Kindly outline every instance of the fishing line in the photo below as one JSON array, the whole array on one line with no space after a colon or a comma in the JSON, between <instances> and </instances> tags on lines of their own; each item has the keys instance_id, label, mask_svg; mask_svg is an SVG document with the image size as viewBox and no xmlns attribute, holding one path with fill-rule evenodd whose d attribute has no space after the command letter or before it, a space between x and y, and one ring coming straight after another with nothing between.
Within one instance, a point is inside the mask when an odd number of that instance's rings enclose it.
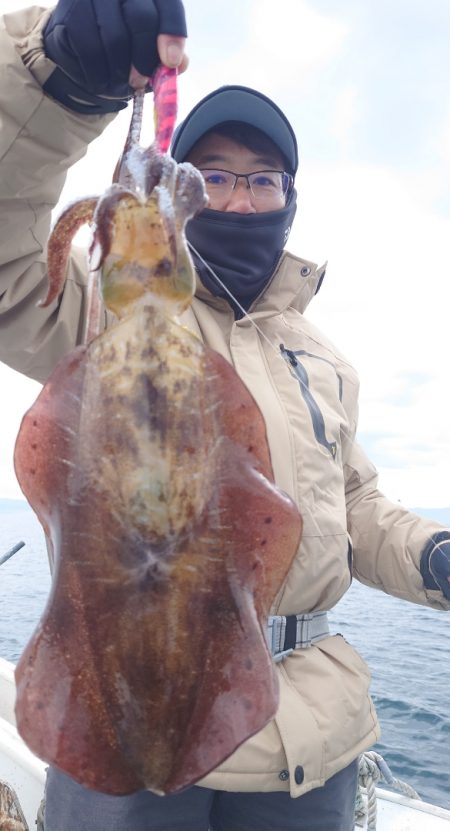
<instances>
[{"instance_id":1,"label":"fishing line","mask_svg":"<svg viewBox=\"0 0 450 831\"><path fill-rule=\"evenodd\" d=\"M196 255L217 283L228 295L246 318L257 331L262 339L265 341L276 355L278 359L282 359L284 363L288 363L281 353L281 345L277 348L269 338L265 334L243 306L239 302L234 295L192 244L187 240L189 249ZM305 391L310 394L309 386L296 374L290 368L290 373ZM354 442L354 436L343 428L341 429L347 439Z\"/></svg>"},{"instance_id":2,"label":"fishing line","mask_svg":"<svg viewBox=\"0 0 450 831\"><path fill-rule=\"evenodd\" d=\"M214 279L224 290L243 314L244 317L248 319L263 339L270 347L276 355L277 359L281 359L286 363L280 352L251 317L246 310L233 295L233 294L220 278L189 241L187 241L189 249L196 255ZM319 524L315 516L309 511L309 517L310 521L320 536L321 530ZM293 377L309 392L307 385L296 375L290 370ZM350 440L353 440L349 433L347 436ZM299 510L303 510L301 504Z\"/></svg>"},{"instance_id":3,"label":"fishing line","mask_svg":"<svg viewBox=\"0 0 450 831\"><path fill-rule=\"evenodd\" d=\"M216 281L219 286L226 292L233 302L239 309L242 313L244 317L248 319L261 336L275 353L279 358L280 356L279 351L252 318L225 284L214 271L210 265L205 260L190 242L188 240L188 247L199 259Z\"/></svg>"},{"instance_id":4,"label":"fishing line","mask_svg":"<svg viewBox=\"0 0 450 831\"><path fill-rule=\"evenodd\" d=\"M233 302L240 311L245 319L247 319L256 330L262 340L266 342L272 351L276 354L277 358L283 360L288 366L290 373L305 391L307 397L310 393L308 385L293 371L293 367L283 354L283 347L281 343L278 348L266 335L220 278L193 245L188 240L188 245L191 251L196 255L215 281L223 290ZM141 90L135 94L135 116L132 120L133 125L131 129L133 139L139 139L138 128L140 131L140 124L142 120L144 96ZM353 441L353 436L343 428L343 432L350 441ZM317 520L311 514L311 520L319 532Z\"/></svg>"}]
</instances>

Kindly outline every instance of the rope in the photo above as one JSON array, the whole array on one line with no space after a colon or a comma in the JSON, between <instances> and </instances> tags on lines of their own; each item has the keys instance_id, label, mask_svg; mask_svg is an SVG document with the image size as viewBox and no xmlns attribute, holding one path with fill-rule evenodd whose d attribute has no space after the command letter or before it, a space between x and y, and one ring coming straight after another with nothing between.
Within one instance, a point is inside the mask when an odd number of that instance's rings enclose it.
<instances>
[{"instance_id":1,"label":"rope","mask_svg":"<svg viewBox=\"0 0 450 831\"><path fill-rule=\"evenodd\" d=\"M383 781L409 798L420 800L420 797L413 788L401 780L394 777L389 767L382 756L374 751L363 753L359 760L358 785L355 807L355 823L362 827L367 814L367 831L376 831L377 816L376 793L376 783ZM363 796L362 788L366 789L366 801Z\"/></svg>"}]
</instances>

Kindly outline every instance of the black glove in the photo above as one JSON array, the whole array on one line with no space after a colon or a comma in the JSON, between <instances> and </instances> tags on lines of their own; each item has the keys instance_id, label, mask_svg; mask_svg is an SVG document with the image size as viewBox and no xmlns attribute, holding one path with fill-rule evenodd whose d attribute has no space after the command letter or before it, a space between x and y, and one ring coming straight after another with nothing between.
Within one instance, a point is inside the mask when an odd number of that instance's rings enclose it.
<instances>
[{"instance_id":1,"label":"black glove","mask_svg":"<svg viewBox=\"0 0 450 831\"><path fill-rule=\"evenodd\" d=\"M132 64L142 75L151 76L160 61L157 49L157 37L160 33L183 37L187 35L184 9L182 0L59 0L48 22L43 34L45 54L58 66L43 86L44 91L69 108L81 113L94 114L118 111L124 107L134 91L127 84Z\"/></svg>"},{"instance_id":2,"label":"black glove","mask_svg":"<svg viewBox=\"0 0 450 831\"><path fill-rule=\"evenodd\" d=\"M432 590L441 589L446 599L450 600L450 583L448 579L450 576L450 532L446 531L442 531L432 537L426 546L422 554L420 568L425 587Z\"/></svg>"}]
</instances>

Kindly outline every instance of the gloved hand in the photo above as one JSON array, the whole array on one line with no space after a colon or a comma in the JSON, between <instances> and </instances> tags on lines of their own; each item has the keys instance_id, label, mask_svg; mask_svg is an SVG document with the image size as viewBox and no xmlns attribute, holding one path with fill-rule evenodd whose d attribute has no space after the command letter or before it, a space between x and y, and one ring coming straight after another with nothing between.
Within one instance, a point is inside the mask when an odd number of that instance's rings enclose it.
<instances>
[{"instance_id":1,"label":"gloved hand","mask_svg":"<svg viewBox=\"0 0 450 831\"><path fill-rule=\"evenodd\" d=\"M179 66L182 61L184 39L187 35L183 0L59 0L43 32L44 51L57 67L44 85L44 91L69 108L81 113L94 114L118 111L125 107L134 90L128 85L132 65L143 76L151 76L160 61L170 66Z\"/></svg>"},{"instance_id":2,"label":"gloved hand","mask_svg":"<svg viewBox=\"0 0 450 831\"><path fill-rule=\"evenodd\" d=\"M450 600L450 532L446 531L442 531L432 537L422 553L420 568L425 587L429 589L436 590L440 588L446 599Z\"/></svg>"}]
</instances>

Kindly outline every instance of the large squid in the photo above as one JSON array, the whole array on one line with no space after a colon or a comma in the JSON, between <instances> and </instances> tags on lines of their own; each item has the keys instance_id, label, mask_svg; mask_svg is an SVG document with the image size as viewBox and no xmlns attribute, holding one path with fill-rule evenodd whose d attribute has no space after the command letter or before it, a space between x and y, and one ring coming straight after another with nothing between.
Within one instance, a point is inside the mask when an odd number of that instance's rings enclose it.
<instances>
[{"instance_id":1,"label":"large squid","mask_svg":"<svg viewBox=\"0 0 450 831\"><path fill-rule=\"evenodd\" d=\"M15 450L16 475L50 542L54 560L53 584L46 610L17 666L17 720L20 733L34 752L87 787L108 793L125 794L145 787L161 794L175 792L195 783L274 717L277 707L277 679L265 639L266 618L298 547L302 522L293 502L274 485L264 422L256 403L231 366L176 320L194 294L194 276L184 236L185 221L206 204L201 175L189 164L178 165L165 153L175 120L175 75L161 68L154 79L157 140L148 150L138 145L143 94L137 94L130 131L114 183L99 200L82 200L65 210L50 238L48 254L50 288L44 304L54 303L62 289L71 237L82 222L93 221L90 268L100 280L103 303L118 321L98 335L100 301L93 281L87 341L62 359L22 423Z\"/></svg>"}]
</instances>

